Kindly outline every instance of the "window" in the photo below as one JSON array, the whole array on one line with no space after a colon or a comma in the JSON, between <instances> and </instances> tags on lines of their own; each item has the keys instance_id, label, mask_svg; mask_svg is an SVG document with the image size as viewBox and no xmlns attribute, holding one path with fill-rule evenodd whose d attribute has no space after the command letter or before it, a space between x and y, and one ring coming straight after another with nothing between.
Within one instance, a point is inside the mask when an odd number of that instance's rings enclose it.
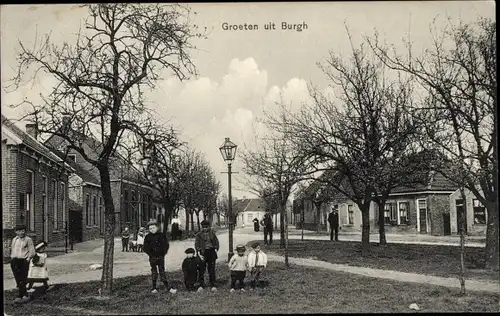
<instances>
[{"instance_id":1,"label":"window","mask_svg":"<svg viewBox=\"0 0 500 316\"><path fill-rule=\"evenodd\" d=\"M348 205L348 223L349 225L353 225L354 223L354 214L353 205Z\"/></svg>"},{"instance_id":2,"label":"window","mask_svg":"<svg viewBox=\"0 0 500 316\"><path fill-rule=\"evenodd\" d=\"M399 224L409 224L409 202L399 202Z\"/></svg>"},{"instance_id":3,"label":"window","mask_svg":"<svg viewBox=\"0 0 500 316\"><path fill-rule=\"evenodd\" d=\"M93 225L97 225L97 199L96 195L93 195L93 208L92 213Z\"/></svg>"},{"instance_id":4,"label":"window","mask_svg":"<svg viewBox=\"0 0 500 316\"><path fill-rule=\"evenodd\" d=\"M387 202L384 206L384 223L386 224L390 224L391 218L391 214L392 204L388 203Z\"/></svg>"},{"instance_id":5,"label":"window","mask_svg":"<svg viewBox=\"0 0 500 316\"><path fill-rule=\"evenodd\" d=\"M129 220L129 195L128 190L125 190L124 195L124 208L125 222L128 222Z\"/></svg>"},{"instance_id":6,"label":"window","mask_svg":"<svg viewBox=\"0 0 500 316\"><path fill-rule=\"evenodd\" d=\"M42 200L43 214L44 218L43 219L44 225L45 225L47 220L48 204L47 196L48 190L48 184L47 177L43 176L42 179L43 179L42 196ZM44 232L45 230L45 226L44 227Z\"/></svg>"},{"instance_id":7,"label":"window","mask_svg":"<svg viewBox=\"0 0 500 316\"><path fill-rule=\"evenodd\" d=\"M62 207L62 216L63 226L66 227L66 207L65 198L66 194L65 187L65 183L61 183L60 186L61 203Z\"/></svg>"},{"instance_id":8,"label":"window","mask_svg":"<svg viewBox=\"0 0 500 316\"><path fill-rule=\"evenodd\" d=\"M247 216L247 221L252 221L253 219L253 213L248 213Z\"/></svg>"},{"instance_id":9,"label":"window","mask_svg":"<svg viewBox=\"0 0 500 316\"><path fill-rule=\"evenodd\" d=\"M397 222L398 217L397 214L397 208L396 203L392 202L388 202L390 203L386 203L384 209L384 215L385 219L387 222L385 223Z\"/></svg>"},{"instance_id":10,"label":"window","mask_svg":"<svg viewBox=\"0 0 500 316\"><path fill-rule=\"evenodd\" d=\"M34 172L30 170L26 170L26 202L25 202L28 221L28 230L30 231L34 231L35 229L35 225L34 202Z\"/></svg>"},{"instance_id":11,"label":"window","mask_svg":"<svg viewBox=\"0 0 500 316\"><path fill-rule=\"evenodd\" d=\"M87 226L90 226L91 221L90 216L90 195L88 194L86 194L85 207L85 221Z\"/></svg>"},{"instance_id":12,"label":"window","mask_svg":"<svg viewBox=\"0 0 500 316\"><path fill-rule=\"evenodd\" d=\"M131 194L131 215L127 221L131 221L131 222L136 220L137 212L137 208L138 206L136 204L136 195L135 191L132 191Z\"/></svg>"},{"instance_id":13,"label":"window","mask_svg":"<svg viewBox=\"0 0 500 316\"><path fill-rule=\"evenodd\" d=\"M486 224L486 209L478 199L473 199L473 206L474 220L474 224Z\"/></svg>"},{"instance_id":14,"label":"window","mask_svg":"<svg viewBox=\"0 0 500 316\"><path fill-rule=\"evenodd\" d=\"M58 229L58 214L57 188L57 184L56 180L52 180L52 195L53 215L53 229L56 230Z\"/></svg>"},{"instance_id":15,"label":"window","mask_svg":"<svg viewBox=\"0 0 500 316\"><path fill-rule=\"evenodd\" d=\"M102 225L103 221L101 220L104 216L104 209L103 198L101 197L99 197L99 216L98 220L99 225L104 226ZM101 229L102 231L102 226Z\"/></svg>"},{"instance_id":16,"label":"window","mask_svg":"<svg viewBox=\"0 0 500 316\"><path fill-rule=\"evenodd\" d=\"M74 154L68 154L67 156L70 161L76 162L76 155Z\"/></svg>"},{"instance_id":17,"label":"window","mask_svg":"<svg viewBox=\"0 0 500 316\"><path fill-rule=\"evenodd\" d=\"M146 194L142 194L142 199L141 203L142 205L141 209L142 213L142 220L139 224L142 225L142 221L143 221L149 220L148 215L148 211L146 205L147 196Z\"/></svg>"}]
</instances>

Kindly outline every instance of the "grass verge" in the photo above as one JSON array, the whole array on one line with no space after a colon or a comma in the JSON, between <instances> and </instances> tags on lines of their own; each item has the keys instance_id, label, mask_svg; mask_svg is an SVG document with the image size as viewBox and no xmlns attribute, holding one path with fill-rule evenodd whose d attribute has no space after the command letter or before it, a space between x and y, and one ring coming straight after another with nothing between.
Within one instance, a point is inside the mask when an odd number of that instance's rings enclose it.
<instances>
[{"instance_id":1,"label":"grass verge","mask_svg":"<svg viewBox=\"0 0 500 316\"><path fill-rule=\"evenodd\" d=\"M345 264L355 266L431 275L445 277L457 277L460 267L460 248L452 246L407 244L390 244L382 246L371 242L370 251L366 256L362 254L360 242L348 241L340 241L336 242L320 240L307 240L303 241L291 239L289 243L289 253L290 257L310 258L338 264ZM468 278L492 280L498 280L498 272L481 269L484 256L484 248L467 247L465 258ZM284 256L284 249L279 249L279 239L272 245L264 249ZM264 241L259 240L262 246Z\"/></svg>"},{"instance_id":2,"label":"grass verge","mask_svg":"<svg viewBox=\"0 0 500 316\"><path fill-rule=\"evenodd\" d=\"M180 271L168 275L173 286L180 290L175 294L168 294L162 286L159 293L155 294L150 293L150 276L129 277L115 280L113 297L108 300L99 300L95 298L100 282L91 282L57 285L54 290L33 300L25 305L17 306L12 303L16 292L10 291L5 293L5 312L9 315L50 315L59 314L72 315L115 314L232 314L315 313L382 312L380 313L410 312L409 305L416 302L423 312L489 312L498 310L499 294L471 293L463 297L458 297L458 290L435 286L403 283L360 276L339 272L293 265L287 270L282 263L270 262L265 277L270 283L269 287L253 291L229 293L229 272L224 264L218 264L218 293L206 292L200 293L186 292L181 282L182 276Z\"/></svg>"}]
</instances>

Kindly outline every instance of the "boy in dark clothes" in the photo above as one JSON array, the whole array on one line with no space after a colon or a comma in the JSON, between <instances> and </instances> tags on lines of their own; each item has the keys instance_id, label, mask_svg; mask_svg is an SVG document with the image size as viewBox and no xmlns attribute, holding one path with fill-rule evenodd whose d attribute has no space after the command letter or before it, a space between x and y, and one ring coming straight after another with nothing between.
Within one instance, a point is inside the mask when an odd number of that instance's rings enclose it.
<instances>
[{"instance_id":1,"label":"boy in dark clothes","mask_svg":"<svg viewBox=\"0 0 500 316\"><path fill-rule=\"evenodd\" d=\"M166 234L158 231L158 225L156 221L150 221L148 224L148 228L150 233L145 236L143 249L145 253L149 256L149 262L151 267L152 275L152 293L157 293L157 279L159 274L161 280L164 284L167 290L169 288L166 276L165 267L165 256L168 251L169 245ZM176 289L170 288L171 293L175 293Z\"/></svg>"},{"instance_id":2,"label":"boy in dark clothes","mask_svg":"<svg viewBox=\"0 0 500 316\"><path fill-rule=\"evenodd\" d=\"M184 283L188 291L192 291L195 290L195 285L197 281L198 275L198 271L200 267L200 259L197 257L195 257L195 251L192 247L185 250L186 256L182 264L182 269L184 276Z\"/></svg>"},{"instance_id":3,"label":"boy in dark clothes","mask_svg":"<svg viewBox=\"0 0 500 316\"><path fill-rule=\"evenodd\" d=\"M206 269L208 269L209 277L209 284L212 291L216 291L215 283L216 279L215 271L216 259L218 258L217 253L219 249L219 242L217 237L214 231L210 227L210 223L204 219L201 223L202 229L195 237L195 249L201 261L199 277L199 283L200 287L197 291L202 291L204 286L204 274Z\"/></svg>"}]
</instances>

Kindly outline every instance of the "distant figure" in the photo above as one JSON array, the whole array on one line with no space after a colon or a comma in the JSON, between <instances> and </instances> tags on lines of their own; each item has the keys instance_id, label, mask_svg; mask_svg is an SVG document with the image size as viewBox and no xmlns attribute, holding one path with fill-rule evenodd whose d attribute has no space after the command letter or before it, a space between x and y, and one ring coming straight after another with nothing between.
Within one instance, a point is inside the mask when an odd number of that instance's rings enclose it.
<instances>
[{"instance_id":1,"label":"distant figure","mask_svg":"<svg viewBox=\"0 0 500 316\"><path fill-rule=\"evenodd\" d=\"M268 213L267 212L264 216L264 218L261 222L261 224L264 228L264 240L265 246L272 245L273 235L273 223L271 215ZM268 240L268 235L269 237L269 243Z\"/></svg>"},{"instance_id":2,"label":"distant figure","mask_svg":"<svg viewBox=\"0 0 500 316\"><path fill-rule=\"evenodd\" d=\"M175 240L180 239L180 238L179 220L177 216L174 216L174 217L172 220L171 232L172 236L172 240Z\"/></svg>"},{"instance_id":3,"label":"distant figure","mask_svg":"<svg viewBox=\"0 0 500 316\"><path fill-rule=\"evenodd\" d=\"M126 226L123 231L121 235L122 243L122 252L126 251L127 253L129 250L129 243L130 235L129 228Z\"/></svg>"},{"instance_id":4,"label":"distant figure","mask_svg":"<svg viewBox=\"0 0 500 316\"><path fill-rule=\"evenodd\" d=\"M139 230L137 237L137 252L143 252L143 248L145 235L145 228L143 227L142 226Z\"/></svg>"},{"instance_id":5,"label":"distant figure","mask_svg":"<svg viewBox=\"0 0 500 316\"><path fill-rule=\"evenodd\" d=\"M333 241L334 234L335 232L335 241L338 241L339 221L338 209L334 208L328 217L328 221L330 225L330 240Z\"/></svg>"},{"instance_id":6,"label":"distant figure","mask_svg":"<svg viewBox=\"0 0 500 316\"><path fill-rule=\"evenodd\" d=\"M254 218L253 222L254 224L254 230L255 232L259 232L260 228L260 226L258 218Z\"/></svg>"}]
</instances>

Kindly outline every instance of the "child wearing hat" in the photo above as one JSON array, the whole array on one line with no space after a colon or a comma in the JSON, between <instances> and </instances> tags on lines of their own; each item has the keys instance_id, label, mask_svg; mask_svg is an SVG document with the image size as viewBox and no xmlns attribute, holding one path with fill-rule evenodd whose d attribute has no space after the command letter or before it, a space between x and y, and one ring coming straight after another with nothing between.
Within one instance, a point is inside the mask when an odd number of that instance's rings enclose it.
<instances>
[{"instance_id":1,"label":"child wearing hat","mask_svg":"<svg viewBox=\"0 0 500 316\"><path fill-rule=\"evenodd\" d=\"M188 248L185 250L186 256L182 264L182 269L184 276L184 283L188 291L191 291L195 290L195 285L197 281L198 275L198 271L200 267L200 261L199 257L195 257L195 249L191 248Z\"/></svg>"},{"instance_id":2,"label":"child wearing hat","mask_svg":"<svg viewBox=\"0 0 500 316\"><path fill-rule=\"evenodd\" d=\"M236 284L238 281L239 289L244 292L244 279L246 275L246 271L248 268L248 259L245 255L246 248L242 245L238 245L236 248L237 253L233 255L228 264L231 271L231 288L230 292L235 292Z\"/></svg>"},{"instance_id":3,"label":"child wearing hat","mask_svg":"<svg viewBox=\"0 0 500 316\"><path fill-rule=\"evenodd\" d=\"M32 239L26 235L26 225L17 225L15 229L16 231L16 236L12 239L10 256L11 260L11 267L19 291L18 296L14 301L16 303L24 303L30 300L28 299L26 285L29 269L29 263L31 259L35 254L35 250Z\"/></svg>"},{"instance_id":4,"label":"child wearing hat","mask_svg":"<svg viewBox=\"0 0 500 316\"><path fill-rule=\"evenodd\" d=\"M219 242L217 237L214 231L210 227L210 223L204 219L201 223L202 230L196 234L195 241L195 249L201 261L199 278L198 282L201 287L197 290L202 292L204 285L204 273L207 268L209 275L209 283L212 291L216 291L215 283L216 279L215 271L216 259L218 258L217 253L219 249Z\"/></svg>"},{"instance_id":5,"label":"child wearing hat","mask_svg":"<svg viewBox=\"0 0 500 316\"><path fill-rule=\"evenodd\" d=\"M30 265L28 275L28 293L32 293L36 291L33 287L33 283L43 283L45 291L48 291L54 287L48 284L49 277L48 276L47 259L47 255L45 251L47 244L46 242L40 242L35 248L36 253L32 260L30 261Z\"/></svg>"},{"instance_id":6,"label":"child wearing hat","mask_svg":"<svg viewBox=\"0 0 500 316\"><path fill-rule=\"evenodd\" d=\"M259 283L261 274L267 266L267 256L260 248L260 243L256 242L252 244L252 251L248 255L248 267L250 271L251 275L251 289L254 289L257 283Z\"/></svg>"},{"instance_id":7,"label":"child wearing hat","mask_svg":"<svg viewBox=\"0 0 500 316\"><path fill-rule=\"evenodd\" d=\"M165 269L165 256L168 251L169 245L166 234L158 231L158 223L155 221L150 221L148 224L148 228L150 233L145 236L143 249L145 253L149 256L149 262L151 267L152 275L152 293L158 293L157 285L158 273L161 279L167 289L169 289ZM175 293L176 289L170 288L170 293Z\"/></svg>"}]
</instances>

